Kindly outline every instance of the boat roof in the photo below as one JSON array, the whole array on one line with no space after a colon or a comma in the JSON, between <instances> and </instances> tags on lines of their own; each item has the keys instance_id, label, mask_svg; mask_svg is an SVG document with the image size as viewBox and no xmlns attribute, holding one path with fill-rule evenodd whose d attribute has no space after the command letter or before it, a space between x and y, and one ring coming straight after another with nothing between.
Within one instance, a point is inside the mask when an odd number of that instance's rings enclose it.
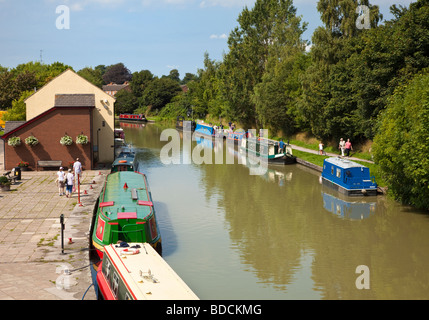
<instances>
[{"instance_id":1,"label":"boat roof","mask_svg":"<svg viewBox=\"0 0 429 320\"><path fill-rule=\"evenodd\" d=\"M346 169L353 168L358 167L356 168L366 167L363 165L349 160L339 157L331 157L326 159L325 158L325 162L328 162L342 168Z\"/></svg>"},{"instance_id":2,"label":"boat roof","mask_svg":"<svg viewBox=\"0 0 429 320\"><path fill-rule=\"evenodd\" d=\"M104 216L109 220L132 218L137 219L144 219L153 213L153 205L152 200L149 195L149 187L144 174L128 171L122 171L109 174L106 179L105 186L100 196L100 202L99 206Z\"/></svg>"},{"instance_id":3,"label":"boat roof","mask_svg":"<svg viewBox=\"0 0 429 320\"><path fill-rule=\"evenodd\" d=\"M135 158L135 154L133 154L130 150L130 153L126 152L121 152L121 153L114 161L112 165L114 166L117 165L133 165Z\"/></svg>"},{"instance_id":4,"label":"boat roof","mask_svg":"<svg viewBox=\"0 0 429 320\"><path fill-rule=\"evenodd\" d=\"M197 300L199 299L195 294L168 264L153 248L149 243L129 243L130 246L125 248L118 245L111 244L104 247L104 251L112 262L116 265L117 270L121 273L123 279L135 298L139 300ZM129 248L136 246L140 246L135 253Z\"/></svg>"}]
</instances>

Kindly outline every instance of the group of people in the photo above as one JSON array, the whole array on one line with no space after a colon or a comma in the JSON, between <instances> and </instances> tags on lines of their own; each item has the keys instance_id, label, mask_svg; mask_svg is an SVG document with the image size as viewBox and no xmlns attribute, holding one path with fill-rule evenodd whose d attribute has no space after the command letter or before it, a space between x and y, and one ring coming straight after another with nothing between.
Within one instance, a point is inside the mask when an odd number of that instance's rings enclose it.
<instances>
[{"instance_id":1,"label":"group of people","mask_svg":"<svg viewBox=\"0 0 429 320\"><path fill-rule=\"evenodd\" d=\"M343 138L341 138L339 144L339 148L341 151L342 156L350 156L350 151L352 151L353 150L352 145L349 138L347 141L343 140Z\"/></svg>"},{"instance_id":2,"label":"group of people","mask_svg":"<svg viewBox=\"0 0 429 320\"><path fill-rule=\"evenodd\" d=\"M60 167L58 173L57 171L57 176L58 176L56 181L59 189L59 196L66 195L66 197L70 197L72 196L73 188L75 184L75 178L79 181L82 171L82 165L78 158L77 158L73 165L73 172L71 168L69 168L67 173L65 172L63 167Z\"/></svg>"},{"instance_id":3,"label":"group of people","mask_svg":"<svg viewBox=\"0 0 429 320\"><path fill-rule=\"evenodd\" d=\"M346 142L343 138L341 138L339 144L339 148L343 157L346 156L350 157L350 151L352 151L353 150L352 145L349 138ZM321 141L319 144L319 154L322 155L324 154L324 149L323 151L324 145Z\"/></svg>"}]
</instances>

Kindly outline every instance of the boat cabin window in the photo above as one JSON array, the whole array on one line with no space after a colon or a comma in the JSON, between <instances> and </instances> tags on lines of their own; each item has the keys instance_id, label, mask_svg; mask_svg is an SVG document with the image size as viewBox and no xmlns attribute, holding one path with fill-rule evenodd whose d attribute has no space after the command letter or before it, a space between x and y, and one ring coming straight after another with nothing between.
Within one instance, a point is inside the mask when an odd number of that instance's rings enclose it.
<instances>
[{"instance_id":1,"label":"boat cabin window","mask_svg":"<svg viewBox=\"0 0 429 320\"><path fill-rule=\"evenodd\" d=\"M337 168L336 171L336 176L337 178L341 178L341 169Z\"/></svg>"},{"instance_id":2,"label":"boat cabin window","mask_svg":"<svg viewBox=\"0 0 429 320\"><path fill-rule=\"evenodd\" d=\"M334 173L334 168L335 167L331 166L331 175L335 174Z\"/></svg>"},{"instance_id":3,"label":"boat cabin window","mask_svg":"<svg viewBox=\"0 0 429 320\"><path fill-rule=\"evenodd\" d=\"M117 296L118 298L119 281L119 277L117 273L114 273L113 276L112 286L112 290L116 298Z\"/></svg>"},{"instance_id":4,"label":"boat cabin window","mask_svg":"<svg viewBox=\"0 0 429 320\"><path fill-rule=\"evenodd\" d=\"M111 262L109 261L111 260L105 259L104 266L102 268L103 273L107 281L110 281Z\"/></svg>"}]
</instances>

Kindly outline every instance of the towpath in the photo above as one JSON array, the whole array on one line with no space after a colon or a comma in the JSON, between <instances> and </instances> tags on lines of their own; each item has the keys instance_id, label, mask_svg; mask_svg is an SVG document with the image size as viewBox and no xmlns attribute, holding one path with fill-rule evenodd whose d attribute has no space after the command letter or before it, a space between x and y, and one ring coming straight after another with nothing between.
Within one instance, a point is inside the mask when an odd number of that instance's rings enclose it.
<instances>
[{"instance_id":1,"label":"towpath","mask_svg":"<svg viewBox=\"0 0 429 320\"><path fill-rule=\"evenodd\" d=\"M320 151L307 148L306 148L291 144L292 149L314 154L319 154L319 152ZM370 160L362 159L354 157L344 157L353 161L360 161L370 163L374 163L374 162ZM338 157L339 155L339 153L326 153L327 156Z\"/></svg>"},{"instance_id":2,"label":"towpath","mask_svg":"<svg viewBox=\"0 0 429 320\"><path fill-rule=\"evenodd\" d=\"M93 208L97 199L108 170L101 168L97 170L84 170L81 188L80 206L76 192L71 198L58 195L58 190L55 183L56 171L23 171L21 180L11 186L11 191L0 192L0 300L81 300L86 291L85 300L92 300L96 298L94 288L90 287L92 283L89 258L89 230L93 213ZM60 217L61 213L65 216L64 245L64 254L61 247L61 232ZM70 237L73 243L68 244ZM0 170L1 175L5 170ZM0 159L4 160L1 154Z\"/></svg>"}]
</instances>

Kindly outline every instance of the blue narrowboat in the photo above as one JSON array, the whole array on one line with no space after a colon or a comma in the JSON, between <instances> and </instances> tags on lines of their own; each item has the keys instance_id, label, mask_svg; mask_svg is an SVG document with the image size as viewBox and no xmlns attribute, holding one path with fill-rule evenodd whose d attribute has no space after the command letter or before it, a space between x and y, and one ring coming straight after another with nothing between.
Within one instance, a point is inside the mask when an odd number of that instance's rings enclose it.
<instances>
[{"instance_id":1,"label":"blue narrowboat","mask_svg":"<svg viewBox=\"0 0 429 320\"><path fill-rule=\"evenodd\" d=\"M355 162L338 157L332 157L324 160L322 175L322 182L338 190L338 191L347 195L377 195L377 185L373 176L370 176L370 172L369 168Z\"/></svg>"},{"instance_id":2,"label":"blue narrowboat","mask_svg":"<svg viewBox=\"0 0 429 320\"><path fill-rule=\"evenodd\" d=\"M215 129L210 125L202 123L197 123L196 125L195 132L200 134L202 135L214 137L215 135Z\"/></svg>"}]
</instances>

